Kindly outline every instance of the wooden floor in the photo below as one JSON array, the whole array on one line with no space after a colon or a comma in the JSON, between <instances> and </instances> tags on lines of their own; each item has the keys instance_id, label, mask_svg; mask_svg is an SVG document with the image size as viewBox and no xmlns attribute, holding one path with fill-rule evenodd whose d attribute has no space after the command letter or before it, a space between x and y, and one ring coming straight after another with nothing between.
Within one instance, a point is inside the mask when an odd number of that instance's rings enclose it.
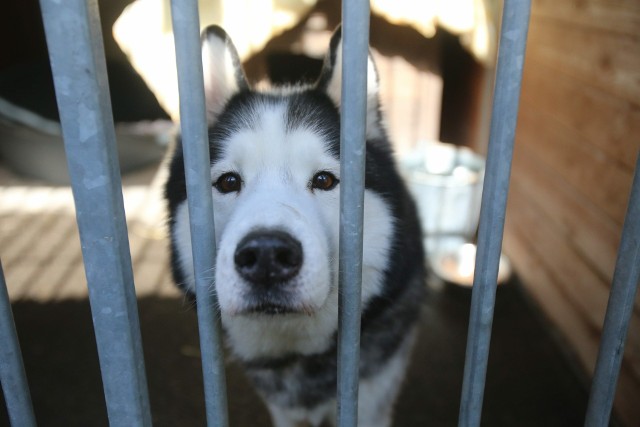
<instances>
[{"instance_id":1,"label":"wooden floor","mask_svg":"<svg viewBox=\"0 0 640 427\"><path fill-rule=\"evenodd\" d=\"M17 176L5 168L0 167L0 255L11 300L29 300L46 301L87 297L87 289L71 188L64 186L52 186L40 181ZM178 294L171 282L169 269L164 207L162 197L162 184L164 180L164 168L156 165L123 177L123 189L136 291L139 296Z\"/></svg>"}]
</instances>

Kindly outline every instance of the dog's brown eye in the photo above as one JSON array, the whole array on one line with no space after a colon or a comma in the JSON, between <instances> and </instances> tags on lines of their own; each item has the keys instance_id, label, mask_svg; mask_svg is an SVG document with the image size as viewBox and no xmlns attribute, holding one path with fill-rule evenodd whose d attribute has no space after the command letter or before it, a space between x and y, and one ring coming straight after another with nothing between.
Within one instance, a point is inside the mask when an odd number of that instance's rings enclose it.
<instances>
[{"instance_id":1,"label":"dog's brown eye","mask_svg":"<svg viewBox=\"0 0 640 427\"><path fill-rule=\"evenodd\" d=\"M311 182L311 189L318 189L326 191L331 190L336 187L339 182L339 180L332 174L329 172L323 171L315 174Z\"/></svg>"},{"instance_id":2,"label":"dog's brown eye","mask_svg":"<svg viewBox=\"0 0 640 427\"><path fill-rule=\"evenodd\" d=\"M242 180L238 174L233 172L222 174L214 184L214 186L220 193L224 193L237 192L241 190Z\"/></svg>"}]
</instances>

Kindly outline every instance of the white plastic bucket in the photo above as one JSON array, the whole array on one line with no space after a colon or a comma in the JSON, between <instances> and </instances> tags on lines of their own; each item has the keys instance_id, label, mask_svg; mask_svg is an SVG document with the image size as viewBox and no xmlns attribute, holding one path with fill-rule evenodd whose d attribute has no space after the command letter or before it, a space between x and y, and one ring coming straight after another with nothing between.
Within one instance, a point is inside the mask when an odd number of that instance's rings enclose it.
<instances>
[{"instance_id":1,"label":"white plastic bucket","mask_svg":"<svg viewBox=\"0 0 640 427\"><path fill-rule=\"evenodd\" d=\"M428 250L440 249L444 246L448 247L473 240L478 226L485 162L484 158L467 148L439 142L420 142L414 150L402 159L402 168L410 190L415 197L422 223Z\"/></svg>"}]
</instances>

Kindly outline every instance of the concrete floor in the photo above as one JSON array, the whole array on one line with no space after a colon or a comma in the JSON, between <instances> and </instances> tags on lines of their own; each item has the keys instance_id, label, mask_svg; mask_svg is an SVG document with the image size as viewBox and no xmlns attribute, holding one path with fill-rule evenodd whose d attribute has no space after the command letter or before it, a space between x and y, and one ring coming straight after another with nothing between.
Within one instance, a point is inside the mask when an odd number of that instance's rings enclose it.
<instances>
[{"instance_id":1,"label":"concrete floor","mask_svg":"<svg viewBox=\"0 0 640 427\"><path fill-rule=\"evenodd\" d=\"M69 188L43 186L39 183L22 179L0 169L0 249L37 418L40 426L63 427L108 426L77 233ZM196 316L170 282L167 266L166 241L163 236L163 211L158 189L163 177L154 168L124 180L124 189L146 364L154 426L196 426L205 425ZM547 325L514 280L498 289L482 426L570 427L582 425L587 399L586 386ZM457 424L470 298L469 290L446 286L430 290L424 305L421 333L406 382L396 407L394 426L453 426ZM234 363L228 364L228 388L231 427L265 427L270 425L267 412ZM8 426L6 410L0 403L0 427Z\"/></svg>"}]
</instances>

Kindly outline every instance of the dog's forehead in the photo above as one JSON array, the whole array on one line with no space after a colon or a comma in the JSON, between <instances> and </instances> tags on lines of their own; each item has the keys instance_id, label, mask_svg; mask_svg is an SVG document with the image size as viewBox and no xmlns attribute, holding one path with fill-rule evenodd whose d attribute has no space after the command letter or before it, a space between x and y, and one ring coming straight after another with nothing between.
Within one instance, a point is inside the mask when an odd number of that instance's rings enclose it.
<instances>
[{"instance_id":1,"label":"dog's forehead","mask_svg":"<svg viewBox=\"0 0 640 427\"><path fill-rule=\"evenodd\" d=\"M219 132L216 143L220 145L214 163L222 163L244 171L258 171L266 168L277 169L285 168L294 173L298 170L307 174L309 169L335 166L338 162L339 117L333 107L328 105L320 98L319 103L317 97L295 94L287 96L255 96L246 98L232 105L220 118L219 127L225 132Z\"/></svg>"}]
</instances>

